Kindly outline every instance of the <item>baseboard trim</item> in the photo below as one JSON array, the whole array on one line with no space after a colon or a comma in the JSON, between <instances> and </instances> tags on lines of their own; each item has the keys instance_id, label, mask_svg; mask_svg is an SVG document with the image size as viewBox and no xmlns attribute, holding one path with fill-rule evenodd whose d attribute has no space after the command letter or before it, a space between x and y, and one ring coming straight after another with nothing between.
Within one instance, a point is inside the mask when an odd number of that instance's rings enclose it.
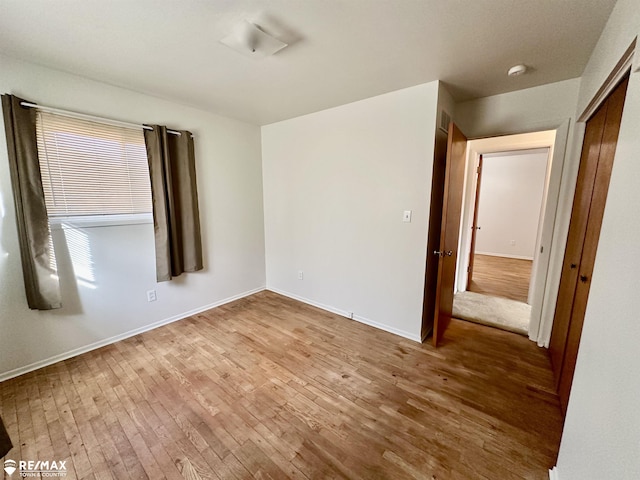
<instances>
[{"instance_id":1,"label":"baseboard trim","mask_svg":"<svg viewBox=\"0 0 640 480\"><path fill-rule=\"evenodd\" d=\"M317 302L283 290L267 286L265 289L292 299L321 309L344 317L348 319L351 319L349 315L350 312ZM422 343L421 335L415 335L410 333L366 318L358 315L354 314L352 319L359 322L399 336L417 342Z\"/></svg>"},{"instance_id":2,"label":"baseboard trim","mask_svg":"<svg viewBox=\"0 0 640 480\"><path fill-rule=\"evenodd\" d=\"M558 471L557 466L555 466L550 470L549 471L549 476L550 480L560 480L559 474Z\"/></svg>"},{"instance_id":3,"label":"baseboard trim","mask_svg":"<svg viewBox=\"0 0 640 480\"><path fill-rule=\"evenodd\" d=\"M496 257L500 257L525 260L533 261L534 259L533 257L529 256L525 256L506 254L500 253L482 252L476 251L475 254L478 255L482 255Z\"/></svg>"},{"instance_id":4,"label":"baseboard trim","mask_svg":"<svg viewBox=\"0 0 640 480\"><path fill-rule=\"evenodd\" d=\"M179 314L173 316L106 339L98 341L82 347L35 362L31 364L8 371L0 374L0 382L7 380L79 355L114 343L188 317L257 293L265 290L265 287L260 287L224 299L204 306L199 307L183 313Z\"/></svg>"}]
</instances>

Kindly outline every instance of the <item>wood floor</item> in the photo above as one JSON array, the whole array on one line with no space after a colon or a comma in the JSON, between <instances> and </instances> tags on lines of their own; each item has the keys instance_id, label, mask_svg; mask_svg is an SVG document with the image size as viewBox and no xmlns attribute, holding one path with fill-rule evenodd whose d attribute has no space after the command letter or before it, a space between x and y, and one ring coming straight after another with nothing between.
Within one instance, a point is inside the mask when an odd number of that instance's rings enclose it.
<instances>
[{"instance_id":1,"label":"wood floor","mask_svg":"<svg viewBox=\"0 0 640 480\"><path fill-rule=\"evenodd\" d=\"M438 350L299 303L269 292L261 293L7 381L0 384L1 413L16 447L5 457L14 460L67 460L68 479L311 479L327 478L372 479L549 479L547 470L554 465L561 433L561 417L546 352L521 336L454 319Z\"/></svg>"},{"instance_id":2,"label":"wood floor","mask_svg":"<svg viewBox=\"0 0 640 480\"><path fill-rule=\"evenodd\" d=\"M477 254L475 254L474 267L472 281L468 290L474 292L489 295L502 297L526 303L527 301L532 265L533 261Z\"/></svg>"}]
</instances>

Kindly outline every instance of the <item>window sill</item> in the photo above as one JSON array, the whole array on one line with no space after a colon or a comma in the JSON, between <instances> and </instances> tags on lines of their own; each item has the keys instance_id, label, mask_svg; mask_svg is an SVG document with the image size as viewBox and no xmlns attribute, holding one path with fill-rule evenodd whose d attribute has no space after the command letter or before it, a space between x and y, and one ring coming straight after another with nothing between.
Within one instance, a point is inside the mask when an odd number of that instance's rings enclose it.
<instances>
[{"instance_id":1,"label":"window sill","mask_svg":"<svg viewBox=\"0 0 640 480\"><path fill-rule=\"evenodd\" d=\"M55 230L82 228L87 228L130 225L145 224L153 224L153 216L150 212L145 214L111 215L98 215L55 217L49 217L50 229Z\"/></svg>"}]
</instances>

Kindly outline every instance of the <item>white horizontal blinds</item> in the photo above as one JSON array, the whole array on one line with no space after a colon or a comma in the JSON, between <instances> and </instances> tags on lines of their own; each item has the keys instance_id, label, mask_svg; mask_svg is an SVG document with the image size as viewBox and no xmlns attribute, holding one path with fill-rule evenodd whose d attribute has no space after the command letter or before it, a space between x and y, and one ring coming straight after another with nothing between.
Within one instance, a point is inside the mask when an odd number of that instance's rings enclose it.
<instances>
[{"instance_id":1,"label":"white horizontal blinds","mask_svg":"<svg viewBox=\"0 0 640 480\"><path fill-rule=\"evenodd\" d=\"M139 130L95 122L46 112L38 111L37 120L37 141L45 199L49 216L71 216L148 213L152 211L150 182L145 143L142 129Z\"/></svg>"}]
</instances>

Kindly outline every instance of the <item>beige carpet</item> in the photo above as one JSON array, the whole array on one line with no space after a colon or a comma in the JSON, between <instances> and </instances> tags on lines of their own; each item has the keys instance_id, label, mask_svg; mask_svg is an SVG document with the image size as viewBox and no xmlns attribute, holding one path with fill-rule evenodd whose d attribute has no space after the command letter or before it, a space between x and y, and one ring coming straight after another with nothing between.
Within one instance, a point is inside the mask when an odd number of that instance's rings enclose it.
<instances>
[{"instance_id":1,"label":"beige carpet","mask_svg":"<svg viewBox=\"0 0 640 480\"><path fill-rule=\"evenodd\" d=\"M529 323L531 312L531 306L527 304L509 299L485 295L467 291L455 294L453 306L453 317L499 328L524 335L528 335Z\"/></svg>"}]
</instances>

